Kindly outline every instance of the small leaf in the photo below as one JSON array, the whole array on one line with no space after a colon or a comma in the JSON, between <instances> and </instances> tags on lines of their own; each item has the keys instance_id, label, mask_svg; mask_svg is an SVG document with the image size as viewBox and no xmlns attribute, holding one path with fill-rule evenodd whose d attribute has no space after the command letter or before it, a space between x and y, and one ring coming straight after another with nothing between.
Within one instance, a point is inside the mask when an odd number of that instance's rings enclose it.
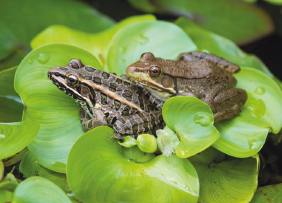
<instances>
[{"instance_id":1,"label":"small leaf","mask_svg":"<svg viewBox=\"0 0 282 203\"><path fill-rule=\"evenodd\" d=\"M82 63L89 65L98 69L102 68L94 56L88 52L79 48L64 44L54 43L52 44L44 45L30 52L21 63L17 70L15 77L15 90L18 92L26 106L23 117L23 120L37 121L40 125L40 130L38 134L28 147L36 160L43 166L51 170L64 173L66 170L66 161L68 153L73 144L84 132L81 126L79 115L79 108L74 99L65 94L56 87L47 76L48 70L56 66L66 66L70 60L76 58L81 59Z\"/></svg>"},{"instance_id":2,"label":"small leaf","mask_svg":"<svg viewBox=\"0 0 282 203\"><path fill-rule=\"evenodd\" d=\"M56 185L50 181L41 177L32 177L27 179L20 183L14 192L13 197L13 201L11 202L30 203L51 203L49 202L56 203L71 203L71 202L65 193Z\"/></svg>"},{"instance_id":3,"label":"small leaf","mask_svg":"<svg viewBox=\"0 0 282 203\"><path fill-rule=\"evenodd\" d=\"M0 123L0 160L11 156L22 150L34 139L38 132L40 127L38 123L34 121L24 121L26 122L12 123Z\"/></svg>"},{"instance_id":4,"label":"small leaf","mask_svg":"<svg viewBox=\"0 0 282 203\"><path fill-rule=\"evenodd\" d=\"M175 153L176 148L180 141L179 140L176 134L166 126L165 127L162 131L161 129L156 131L157 137L157 143L160 150L165 156L169 156L173 153Z\"/></svg>"},{"instance_id":5,"label":"small leaf","mask_svg":"<svg viewBox=\"0 0 282 203\"><path fill-rule=\"evenodd\" d=\"M124 138L124 142L122 142L118 141L118 143L122 146L127 147L131 147L137 145L137 144L136 140L132 137L131 136L127 136Z\"/></svg>"},{"instance_id":6,"label":"small leaf","mask_svg":"<svg viewBox=\"0 0 282 203\"><path fill-rule=\"evenodd\" d=\"M137 145L141 151L148 153L152 153L156 152L157 148L157 143L156 139L153 135L149 134L142 134L137 137Z\"/></svg>"},{"instance_id":7,"label":"small leaf","mask_svg":"<svg viewBox=\"0 0 282 203\"><path fill-rule=\"evenodd\" d=\"M213 118L213 114L209 106L200 100L194 97L173 97L166 101L163 107L162 111L164 120L166 124L171 130L175 131L180 141L175 151L175 152L178 157L185 158L192 156L202 151L207 148L215 142L220 136L218 131L213 125L214 121Z\"/></svg>"},{"instance_id":8,"label":"small leaf","mask_svg":"<svg viewBox=\"0 0 282 203\"><path fill-rule=\"evenodd\" d=\"M148 156L141 151L136 146L129 148L124 148L118 144L117 139L108 139L108 137L113 135L114 131L110 128L105 126L101 126L87 132L78 139L73 146L69 154L67 164L67 176L70 188L77 199L83 202L160 202L164 203L169 202L185 202L196 203L198 198L198 182L197 175L193 167L187 159L181 159L174 155L169 157L161 156L157 156L149 161L138 163L134 158ZM131 153L131 159L128 158ZM154 154L147 154L152 156Z\"/></svg>"},{"instance_id":9,"label":"small leaf","mask_svg":"<svg viewBox=\"0 0 282 203\"><path fill-rule=\"evenodd\" d=\"M137 22L133 24L128 25L122 28L114 37L110 43L107 55L107 64L109 72L115 72L119 75L125 74L125 70L127 66L139 60L141 55L145 52L151 52L157 57L176 59L178 55L183 52L187 52L192 51L196 49L196 47L189 37L185 33L183 30L171 23L162 21L149 21L145 22Z\"/></svg>"},{"instance_id":10,"label":"small leaf","mask_svg":"<svg viewBox=\"0 0 282 203\"><path fill-rule=\"evenodd\" d=\"M237 87L247 90L248 98L242 109L242 112L232 119L224 120L216 123L215 125L220 133L220 138L212 146L229 155L242 158L251 156L255 154L261 149L265 142L268 132L278 133L280 131L282 124L282 92L276 83L270 78L261 72L254 69L247 68L243 68L239 73L235 75L238 81Z\"/></svg>"}]
</instances>

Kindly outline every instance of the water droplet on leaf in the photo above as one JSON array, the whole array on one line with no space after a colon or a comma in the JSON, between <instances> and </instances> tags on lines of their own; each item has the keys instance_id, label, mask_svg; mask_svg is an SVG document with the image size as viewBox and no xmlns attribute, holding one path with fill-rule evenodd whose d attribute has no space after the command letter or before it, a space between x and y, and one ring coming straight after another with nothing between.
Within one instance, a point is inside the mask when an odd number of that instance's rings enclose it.
<instances>
[{"instance_id":1,"label":"water droplet on leaf","mask_svg":"<svg viewBox=\"0 0 282 203\"><path fill-rule=\"evenodd\" d=\"M247 107L251 112L252 116L257 117L255 118L259 118L263 116L264 116L266 109L265 102L264 104L263 100L254 98L251 93L248 93L248 105L246 105Z\"/></svg>"},{"instance_id":2,"label":"water droplet on leaf","mask_svg":"<svg viewBox=\"0 0 282 203\"><path fill-rule=\"evenodd\" d=\"M34 63L33 62L33 60L29 59L28 62L30 64Z\"/></svg>"},{"instance_id":3,"label":"water droplet on leaf","mask_svg":"<svg viewBox=\"0 0 282 203\"><path fill-rule=\"evenodd\" d=\"M254 91L256 94L263 95L265 92L265 88L263 87L259 87Z\"/></svg>"},{"instance_id":4,"label":"water droplet on leaf","mask_svg":"<svg viewBox=\"0 0 282 203\"><path fill-rule=\"evenodd\" d=\"M254 150L262 146L263 145L262 141L255 139L249 139L248 142L249 148L250 150Z\"/></svg>"},{"instance_id":5,"label":"water droplet on leaf","mask_svg":"<svg viewBox=\"0 0 282 203\"><path fill-rule=\"evenodd\" d=\"M138 40L139 44L143 45L149 42L149 38L148 38L142 34L140 34Z\"/></svg>"},{"instance_id":6,"label":"water droplet on leaf","mask_svg":"<svg viewBox=\"0 0 282 203\"><path fill-rule=\"evenodd\" d=\"M1 134L0 135L0 139L5 139L5 135Z\"/></svg>"},{"instance_id":7,"label":"water droplet on leaf","mask_svg":"<svg viewBox=\"0 0 282 203\"><path fill-rule=\"evenodd\" d=\"M43 64L47 63L50 58L50 56L48 54L44 53L40 53L37 59L41 64Z\"/></svg>"},{"instance_id":8,"label":"water droplet on leaf","mask_svg":"<svg viewBox=\"0 0 282 203\"><path fill-rule=\"evenodd\" d=\"M210 125L211 124L211 120L210 116L205 113L201 112L197 113L194 117L194 120L195 124L199 124L203 127L206 127Z\"/></svg>"}]
</instances>

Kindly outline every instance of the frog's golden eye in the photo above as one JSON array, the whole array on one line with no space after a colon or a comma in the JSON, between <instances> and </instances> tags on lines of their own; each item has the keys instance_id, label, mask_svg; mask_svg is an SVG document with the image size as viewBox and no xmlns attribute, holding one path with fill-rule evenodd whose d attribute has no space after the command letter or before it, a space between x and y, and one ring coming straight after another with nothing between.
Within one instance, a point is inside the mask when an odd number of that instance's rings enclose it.
<instances>
[{"instance_id":1,"label":"frog's golden eye","mask_svg":"<svg viewBox=\"0 0 282 203\"><path fill-rule=\"evenodd\" d=\"M67 75L67 76L66 80L67 78L67 83L72 86L74 86L78 84L79 80L77 76L73 74L71 74Z\"/></svg>"},{"instance_id":2,"label":"frog's golden eye","mask_svg":"<svg viewBox=\"0 0 282 203\"><path fill-rule=\"evenodd\" d=\"M150 67L149 72L150 77L158 77L161 73L161 68L158 66L154 65Z\"/></svg>"}]
</instances>

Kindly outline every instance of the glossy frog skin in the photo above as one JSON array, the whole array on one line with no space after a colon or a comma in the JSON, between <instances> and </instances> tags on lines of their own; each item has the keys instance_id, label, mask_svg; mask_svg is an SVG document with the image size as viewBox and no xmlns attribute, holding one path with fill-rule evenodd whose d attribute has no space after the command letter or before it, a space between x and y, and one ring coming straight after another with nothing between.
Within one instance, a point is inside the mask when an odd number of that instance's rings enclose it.
<instances>
[{"instance_id":1,"label":"glossy frog skin","mask_svg":"<svg viewBox=\"0 0 282 203\"><path fill-rule=\"evenodd\" d=\"M156 103L161 107L166 100L174 96L192 96L200 99L209 105L214 114L214 121L216 122L224 119L228 119L234 117L240 112L242 107L247 99L247 94L245 90L236 88L237 80L232 74L240 71L240 67L237 65L215 55L202 52L193 52L180 54L177 60L167 60L160 58L156 58L151 52L143 53L139 61L136 62L127 67L126 73L129 78L136 81L146 88L152 95L148 95L151 101Z\"/></svg>"},{"instance_id":2,"label":"glossy frog skin","mask_svg":"<svg viewBox=\"0 0 282 203\"><path fill-rule=\"evenodd\" d=\"M116 134L115 138L122 138L127 135L137 135L144 132L154 134L155 130L162 128L164 124L161 111L151 104L148 98L144 94L142 88L123 78L117 76L94 68L83 64L79 59L74 59L69 62L67 66L58 66L53 68L48 71L48 76L59 89L73 98L80 105L80 117L83 129L87 131L99 126L107 125L113 127Z\"/></svg>"}]
</instances>

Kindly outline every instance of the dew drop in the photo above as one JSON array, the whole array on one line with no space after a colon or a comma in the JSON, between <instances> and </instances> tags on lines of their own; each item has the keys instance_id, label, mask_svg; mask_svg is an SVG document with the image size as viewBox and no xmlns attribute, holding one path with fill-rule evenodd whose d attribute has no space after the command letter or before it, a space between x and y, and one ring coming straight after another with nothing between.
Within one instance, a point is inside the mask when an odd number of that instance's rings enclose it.
<instances>
[{"instance_id":1,"label":"dew drop","mask_svg":"<svg viewBox=\"0 0 282 203\"><path fill-rule=\"evenodd\" d=\"M0 139L5 139L5 135L4 134L0 134Z\"/></svg>"},{"instance_id":2,"label":"dew drop","mask_svg":"<svg viewBox=\"0 0 282 203\"><path fill-rule=\"evenodd\" d=\"M249 110L251 111L251 115L257 118L262 118L260 117L264 116L266 109L265 102L264 104L263 100L254 98L251 93L248 93L248 101L247 99L248 104L246 105Z\"/></svg>"},{"instance_id":3,"label":"dew drop","mask_svg":"<svg viewBox=\"0 0 282 203\"><path fill-rule=\"evenodd\" d=\"M254 91L256 94L263 95L265 92L265 88L263 87L259 87Z\"/></svg>"},{"instance_id":4,"label":"dew drop","mask_svg":"<svg viewBox=\"0 0 282 203\"><path fill-rule=\"evenodd\" d=\"M249 149L252 150L260 148L263 144L262 141L254 139L249 139L248 141Z\"/></svg>"},{"instance_id":5,"label":"dew drop","mask_svg":"<svg viewBox=\"0 0 282 203\"><path fill-rule=\"evenodd\" d=\"M211 124L211 120L210 116L202 112L197 113L194 117L194 120L195 124L199 124L203 127L206 127L210 125Z\"/></svg>"},{"instance_id":6,"label":"dew drop","mask_svg":"<svg viewBox=\"0 0 282 203\"><path fill-rule=\"evenodd\" d=\"M72 197L75 195L72 193L67 193L67 196Z\"/></svg>"},{"instance_id":7,"label":"dew drop","mask_svg":"<svg viewBox=\"0 0 282 203\"><path fill-rule=\"evenodd\" d=\"M40 53L37 59L41 64L45 64L47 62L49 62L47 61L51 58L50 57L48 54L44 53Z\"/></svg>"},{"instance_id":8,"label":"dew drop","mask_svg":"<svg viewBox=\"0 0 282 203\"><path fill-rule=\"evenodd\" d=\"M149 38L148 38L142 34L140 34L138 39L138 43L142 45L147 44L149 42Z\"/></svg>"},{"instance_id":9,"label":"dew drop","mask_svg":"<svg viewBox=\"0 0 282 203\"><path fill-rule=\"evenodd\" d=\"M33 60L29 59L28 62L30 64L34 63L33 62Z\"/></svg>"}]
</instances>

